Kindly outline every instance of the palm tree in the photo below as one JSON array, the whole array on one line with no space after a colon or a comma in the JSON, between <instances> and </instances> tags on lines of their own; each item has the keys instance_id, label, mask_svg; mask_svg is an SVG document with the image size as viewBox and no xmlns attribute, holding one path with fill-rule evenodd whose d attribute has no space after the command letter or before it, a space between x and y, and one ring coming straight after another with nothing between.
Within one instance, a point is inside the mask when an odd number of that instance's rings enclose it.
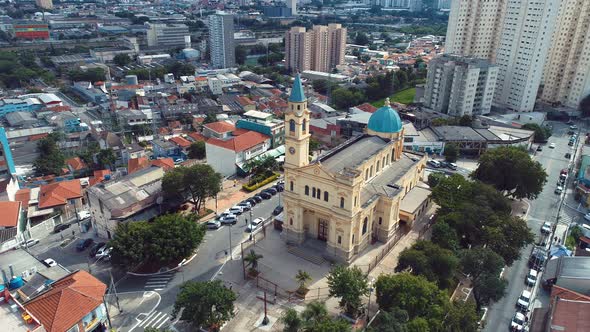
<instances>
[{"instance_id":1,"label":"palm tree","mask_svg":"<svg viewBox=\"0 0 590 332\"><path fill-rule=\"evenodd\" d=\"M307 304L304 310L301 315L304 321L308 324L320 321L328 317L328 312L325 303L316 300L311 302Z\"/></svg>"},{"instance_id":2,"label":"palm tree","mask_svg":"<svg viewBox=\"0 0 590 332\"><path fill-rule=\"evenodd\" d=\"M298 291L304 291L307 283L308 282L312 280L311 276L306 271L302 270L298 270L298 272L295 277L296 281L299 283L299 287Z\"/></svg>"},{"instance_id":3,"label":"palm tree","mask_svg":"<svg viewBox=\"0 0 590 332\"><path fill-rule=\"evenodd\" d=\"M285 311L280 319L281 321L284 325L283 332L298 332L302 326L303 325L303 321L302 320L294 309L290 308Z\"/></svg>"},{"instance_id":4,"label":"palm tree","mask_svg":"<svg viewBox=\"0 0 590 332\"><path fill-rule=\"evenodd\" d=\"M251 267L254 271L257 271L258 262L263 256L259 254L258 254L253 250L252 249L248 255L244 257L244 259Z\"/></svg>"}]
</instances>

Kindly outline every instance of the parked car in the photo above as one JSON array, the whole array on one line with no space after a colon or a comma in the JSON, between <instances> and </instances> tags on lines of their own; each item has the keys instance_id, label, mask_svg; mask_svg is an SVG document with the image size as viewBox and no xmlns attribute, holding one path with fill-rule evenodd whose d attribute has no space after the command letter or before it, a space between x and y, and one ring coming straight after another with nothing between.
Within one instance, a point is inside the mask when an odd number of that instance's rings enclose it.
<instances>
[{"instance_id":1,"label":"parked car","mask_svg":"<svg viewBox=\"0 0 590 332\"><path fill-rule=\"evenodd\" d=\"M251 210L251 204L249 202L243 201L238 204L238 206L242 207L242 210L243 212Z\"/></svg>"},{"instance_id":2,"label":"parked car","mask_svg":"<svg viewBox=\"0 0 590 332\"><path fill-rule=\"evenodd\" d=\"M45 259L42 262L45 266L50 267L56 266L57 264L53 259L49 258Z\"/></svg>"},{"instance_id":3,"label":"parked car","mask_svg":"<svg viewBox=\"0 0 590 332\"><path fill-rule=\"evenodd\" d=\"M273 210L272 214L275 216L281 213L283 210L284 209L283 206L278 206Z\"/></svg>"},{"instance_id":4,"label":"parked car","mask_svg":"<svg viewBox=\"0 0 590 332\"><path fill-rule=\"evenodd\" d=\"M565 154L565 158L569 160L570 158L571 160L571 152L570 154L569 152Z\"/></svg>"},{"instance_id":5,"label":"parked car","mask_svg":"<svg viewBox=\"0 0 590 332\"><path fill-rule=\"evenodd\" d=\"M107 257L109 258L113 248L105 246L98 250L95 257L99 259L103 258L102 259L104 260L108 258Z\"/></svg>"},{"instance_id":6,"label":"parked car","mask_svg":"<svg viewBox=\"0 0 590 332\"><path fill-rule=\"evenodd\" d=\"M544 234L550 234L552 230L552 224L549 222L544 222L541 228L541 233Z\"/></svg>"},{"instance_id":7,"label":"parked car","mask_svg":"<svg viewBox=\"0 0 590 332\"><path fill-rule=\"evenodd\" d=\"M530 303L531 296L531 292L527 290L523 290L517 301L516 306L520 309L525 311L529 309L528 308Z\"/></svg>"},{"instance_id":8,"label":"parked car","mask_svg":"<svg viewBox=\"0 0 590 332\"><path fill-rule=\"evenodd\" d=\"M257 201L256 200L252 198L249 198L245 201L249 203L250 203L251 207L254 207L257 203Z\"/></svg>"},{"instance_id":9,"label":"parked car","mask_svg":"<svg viewBox=\"0 0 590 332\"><path fill-rule=\"evenodd\" d=\"M431 159L431 160L428 161L428 164L433 167L435 168L439 168L441 167L441 163L439 161Z\"/></svg>"},{"instance_id":10,"label":"parked car","mask_svg":"<svg viewBox=\"0 0 590 332\"><path fill-rule=\"evenodd\" d=\"M453 163L448 163L448 168L450 168L452 170L457 170L458 166L457 164Z\"/></svg>"},{"instance_id":11,"label":"parked car","mask_svg":"<svg viewBox=\"0 0 590 332\"><path fill-rule=\"evenodd\" d=\"M263 218L256 218L250 222L246 228L246 232L252 232L258 228L259 226L264 220Z\"/></svg>"},{"instance_id":12,"label":"parked car","mask_svg":"<svg viewBox=\"0 0 590 332\"><path fill-rule=\"evenodd\" d=\"M53 232L56 233L58 233L70 227L72 225L68 224L57 224L59 225L55 225L54 228Z\"/></svg>"},{"instance_id":13,"label":"parked car","mask_svg":"<svg viewBox=\"0 0 590 332\"><path fill-rule=\"evenodd\" d=\"M237 216L231 214L219 218L218 221L223 225L229 225L229 224L233 225L237 223Z\"/></svg>"},{"instance_id":14,"label":"parked car","mask_svg":"<svg viewBox=\"0 0 590 332\"><path fill-rule=\"evenodd\" d=\"M229 211L230 213L236 215L241 215L244 210L241 206L237 205L234 206L229 209Z\"/></svg>"},{"instance_id":15,"label":"parked car","mask_svg":"<svg viewBox=\"0 0 590 332\"><path fill-rule=\"evenodd\" d=\"M259 203L263 201L263 197L260 196L260 195L256 195L251 198L252 199L256 201L256 203Z\"/></svg>"},{"instance_id":16,"label":"parked car","mask_svg":"<svg viewBox=\"0 0 590 332\"><path fill-rule=\"evenodd\" d=\"M76 249L79 251L83 251L89 247L94 243L93 239L81 239L76 246Z\"/></svg>"},{"instance_id":17,"label":"parked car","mask_svg":"<svg viewBox=\"0 0 590 332\"><path fill-rule=\"evenodd\" d=\"M568 146L573 146L575 142L573 141L569 141L568 144Z\"/></svg>"},{"instance_id":18,"label":"parked car","mask_svg":"<svg viewBox=\"0 0 590 332\"><path fill-rule=\"evenodd\" d=\"M530 269L525 279L525 284L532 287L533 286L534 286L537 280L538 275L538 271L534 269Z\"/></svg>"},{"instance_id":19,"label":"parked car","mask_svg":"<svg viewBox=\"0 0 590 332\"><path fill-rule=\"evenodd\" d=\"M262 192L258 195L264 199L268 199L272 198L272 194L271 194L268 192L264 191Z\"/></svg>"},{"instance_id":20,"label":"parked car","mask_svg":"<svg viewBox=\"0 0 590 332\"><path fill-rule=\"evenodd\" d=\"M30 247L39 243L39 240L37 239L30 239L21 243L21 247L25 247L26 248Z\"/></svg>"},{"instance_id":21,"label":"parked car","mask_svg":"<svg viewBox=\"0 0 590 332\"><path fill-rule=\"evenodd\" d=\"M271 187L272 188L268 188L264 190L263 191L263 192L267 192L271 194L272 195L276 195L278 192L275 188Z\"/></svg>"},{"instance_id":22,"label":"parked car","mask_svg":"<svg viewBox=\"0 0 590 332\"><path fill-rule=\"evenodd\" d=\"M95 244L91 249L89 253L90 258L91 257L95 257L95 256L99 249L100 249L106 245L106 243L104 242L100 242L96 244Z\"/></svg>"},{"instance_id":23,"label":"parked car","mask_svg":"<svg viewBox=\"0 0 590 332\"><path fill-rule=\"evenodd\" d=\"M537 151L542 151L542 147L543 146L539 145L536 150Z\"/></svg>"},{"instance_id":24,"label":"parked car","mask_svg":"<svg viewBox=\"0 0 590 332\"><path fill-rule=\"evenodd\" d=\"M549 148L553 148L551 149L555 148L555 143L550 143L549 146Z\"/></svg>"},{"instance_id":25,"label":"parked car","mask_svg":"<svg viewBox=\"0 0 590 332\"><path fill-rule=\"evenodd\" d=\"M282 185L276 185L271 188L273 188L279 192L283 192L284 190L284 186Z\"/></svg>"},{"instance_id":26,"label":"parked car","mask_svg":"<svg viewBox=\"0 0 590 332\"><path fill-rule=\"evenodd\" d=\"M561 186L557 186L555 190L554 191L555 194L561 194L563 191L563 187Z\"/></svg>"},{"instance_id":27,"label":"parked car","mask_svg":"<svg viewBox=\"0 0 590 332\"><path fill-rule=\"evenodd\" d=\"M588 213L584 215L584 219L588 221L590 221L590 213Z\"/></svg>"},{"instance_id":28,"label":"parked car","mask_svg":"<svg viewBox=\"0 0 590 332\"><path fill-rule=\"evenodd\" d=\"M575 125L572 125L568 128L571 130L576 130L579 128Z\"/></svg>"},{"instance_id":29,"label":"parked car","mask_svg":"<svg viewBox=\"0 0 590 332\"><path fill-rule=\"evenodd\" d=\"M519 312L516 312L511 322L510 326L510 330L513 331L521 331L524 329L525 319L525 315Z\"/></svg>"},{"instance_id":30,"label":"parked car","mask_svg":"<svg viewBox=\"0 0 590 332\"><path fill-rule=\"evenodd\" d=\"M529 267L538 271L542 271L544 264L547 259L547 254L545 250L541 248L537 247L533 248L533 249L528 263Z\"/></svg>"},{"instance_id":31,"label":"parked car","mask_svg":"<svg viewBox=\"0 0 590 332\"><path fill-rule=\"evenodd\" d=\"M206 225L208 229L219 229L221 226L221 222L219 220L215 220L215 219L207 222Z\"/></svg>"},{"instance_id":32,"label":"parked car","mask_svg":"<svg viewBox=\"0 0 590 332\"><path fill-rule=\"evenodd\" d=\"M568 169L563 169L560 171L560 175L566 175L566 177L568 173Z\"/></svg>"}]
</instances>

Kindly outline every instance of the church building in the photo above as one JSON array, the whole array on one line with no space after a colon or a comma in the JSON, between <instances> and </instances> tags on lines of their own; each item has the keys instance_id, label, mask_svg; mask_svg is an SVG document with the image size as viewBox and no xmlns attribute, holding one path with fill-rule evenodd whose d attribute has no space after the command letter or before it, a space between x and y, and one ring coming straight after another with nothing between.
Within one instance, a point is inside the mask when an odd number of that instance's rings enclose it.
<instances>
[{"instance_id":1,"label":"church building","mask_svg":"<svg viewBox=\"0 0 590 332\"><path fill-rule=\"evenodd\" d=\"M414 219L427 208L429 190L419 185L423 178L426 161L426 155L403 151L404 131L402 122L398 113L390 107L389 100L370 117L366 133L353 138L312 160L309 153L310 134L309 130L310 112L299 75L296 76L289 100L288 110L285 114L285 179L283 237L289 244L300 244L309 239L325 242L325 252L319 254L335 261L349 263L373 241L387 242L405 227L410 227Z\"/></svg>"}]
</instances>

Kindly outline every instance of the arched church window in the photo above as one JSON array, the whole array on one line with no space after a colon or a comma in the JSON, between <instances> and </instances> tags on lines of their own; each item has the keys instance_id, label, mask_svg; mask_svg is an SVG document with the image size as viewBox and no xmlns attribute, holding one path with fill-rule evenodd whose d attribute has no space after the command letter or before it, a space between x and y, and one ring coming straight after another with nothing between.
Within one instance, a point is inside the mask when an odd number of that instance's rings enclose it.
<instances>
[{"instance_id":1,"label":"arched church window","mask_svg":"<svg viewBox=\"0 0 590 332\"><path fill-rule=\"evenodd\" d=\"M294 120L292 118L289 122L289 129L291 133L294 133L295 132L296 124Z\"/></svg>"},{"instance_id":2,"label":"arched church window","mask_svg":"<svg viewBox=\"0 0 590 332\"><path fill-rule=\"evenodd\" d=\"M368 219L366 216L363 222L362 231L362 235L364 235L366 233L368 224Z\"/></svg>"},{"instance_id":3,"label":"arched church window","mask_svg":"<svg viewBox=\"0 0 590 332\"><path fill-rule=\"evenodd\" d=\"M306 185L305 188L305 195L308 195L309 197L309 186Z\"/></svg>"},{"instance_id":4,"label":"arched church window","mask_svg":"<svg viewBox=\"0 0 590 332\"><path fill-rule=\"evenodd\" d=\"M304 133L306 132L306 128L307 122L306 124L306 119L303 119L302 126L302 132Z\"/></svg>"}]
</instances>

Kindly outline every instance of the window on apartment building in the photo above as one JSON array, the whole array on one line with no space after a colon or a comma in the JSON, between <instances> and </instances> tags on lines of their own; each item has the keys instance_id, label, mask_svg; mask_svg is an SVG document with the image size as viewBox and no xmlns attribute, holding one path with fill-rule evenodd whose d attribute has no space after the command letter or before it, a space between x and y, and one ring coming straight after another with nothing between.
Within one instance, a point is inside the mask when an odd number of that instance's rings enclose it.
<instances>
[{"instance_id":1,"label":"window on apartment building","mask_svg":"<svg viewBox=\"0 0 590 332\"><path fill-rule=\"evenodd\" d=\"M289 123L289 128L291 133L294 133L295 132L296 124L294 120L290 120Z\"/></svg>"},{"instance_id":2,"label":"window on apartment building","mask_svg":"<svg viewBox=\"0 0 590 332\"><path fill-rule=\"evenodd\" d=\"M321 191L318 187L316 194L317 195L316 197L317 199L321 199Z\"/></svg>"},{"instance_id":3,"label":"window on apartment building","mask_svg":"<svg viewBox=\"0 0 590 332\"><path fill-rule=\"evenodd\" d=\"M365 171L365 181L369 180L368 179L369 170L367 168Z\"/></svg>"},{"instance_id":4,"label":"window on apartment building","mask_svg":"<svg viewBox=\"0 0 590 332\"><path fill-rule=\"evenodd\" d=\"M357 198L355 195L354 202L354 206L357 206Z\"/></svg>"},{"instance_id":5,"label":"window on apartment building","mask_svg":"<svg viewBox=\"0 0 590 332\"><path fill-rule=\"evenodd\" d=\"M303 119L302 126L302 132L304 133L306 132L306 128L307 124L306 119Z\"/></svg>"},{"instance_id":6,"label":"window on apartment building","mask_svg":"<svg viewBox=\"0 0 590 332\"><path fill-rule=\"evenodd\" d=\"M340 199L340 208L344 208L345 202L344 198L342 196Z\"/></svg>"},{"instance_id":7,"label":"window on apartment building","mask_svg":"<svg viewBox=\"0 0 590 332\"><path fill-rule=\"evenodd\" d=\"M294 185L293 181L290 181L290 191L294 191Z\"/></svg>"},{"instance_id":8,"label":"window on apartment building","mask_svg":"<svg viewBox=\"0 0 590 332\"><path fill-rule=\"evenodd\" d=\"M324 201L328 202L329 200L329 194L326 190L324 193Z\"/></svg>"},{"instance_id":9,"label":"window on apartment building","mask_svg":"<svg viewBox=\"0 0 590 332\"><path fill-rule=\"evenodd\" d=\"M368 222L368 218L366 216L363 222L362 229L362 235L364 235L367 231Z\"/></svg>"},{"instance_id":10,"label":"window on apartment building","mask_svg":"<svg viewBox=\"0 0 590 332\"><path fill-rule=\"evenodd\" d=\"M309 196L309 186L306 185L305 188L305 195Z\"/></svg>"}]
</instances>

